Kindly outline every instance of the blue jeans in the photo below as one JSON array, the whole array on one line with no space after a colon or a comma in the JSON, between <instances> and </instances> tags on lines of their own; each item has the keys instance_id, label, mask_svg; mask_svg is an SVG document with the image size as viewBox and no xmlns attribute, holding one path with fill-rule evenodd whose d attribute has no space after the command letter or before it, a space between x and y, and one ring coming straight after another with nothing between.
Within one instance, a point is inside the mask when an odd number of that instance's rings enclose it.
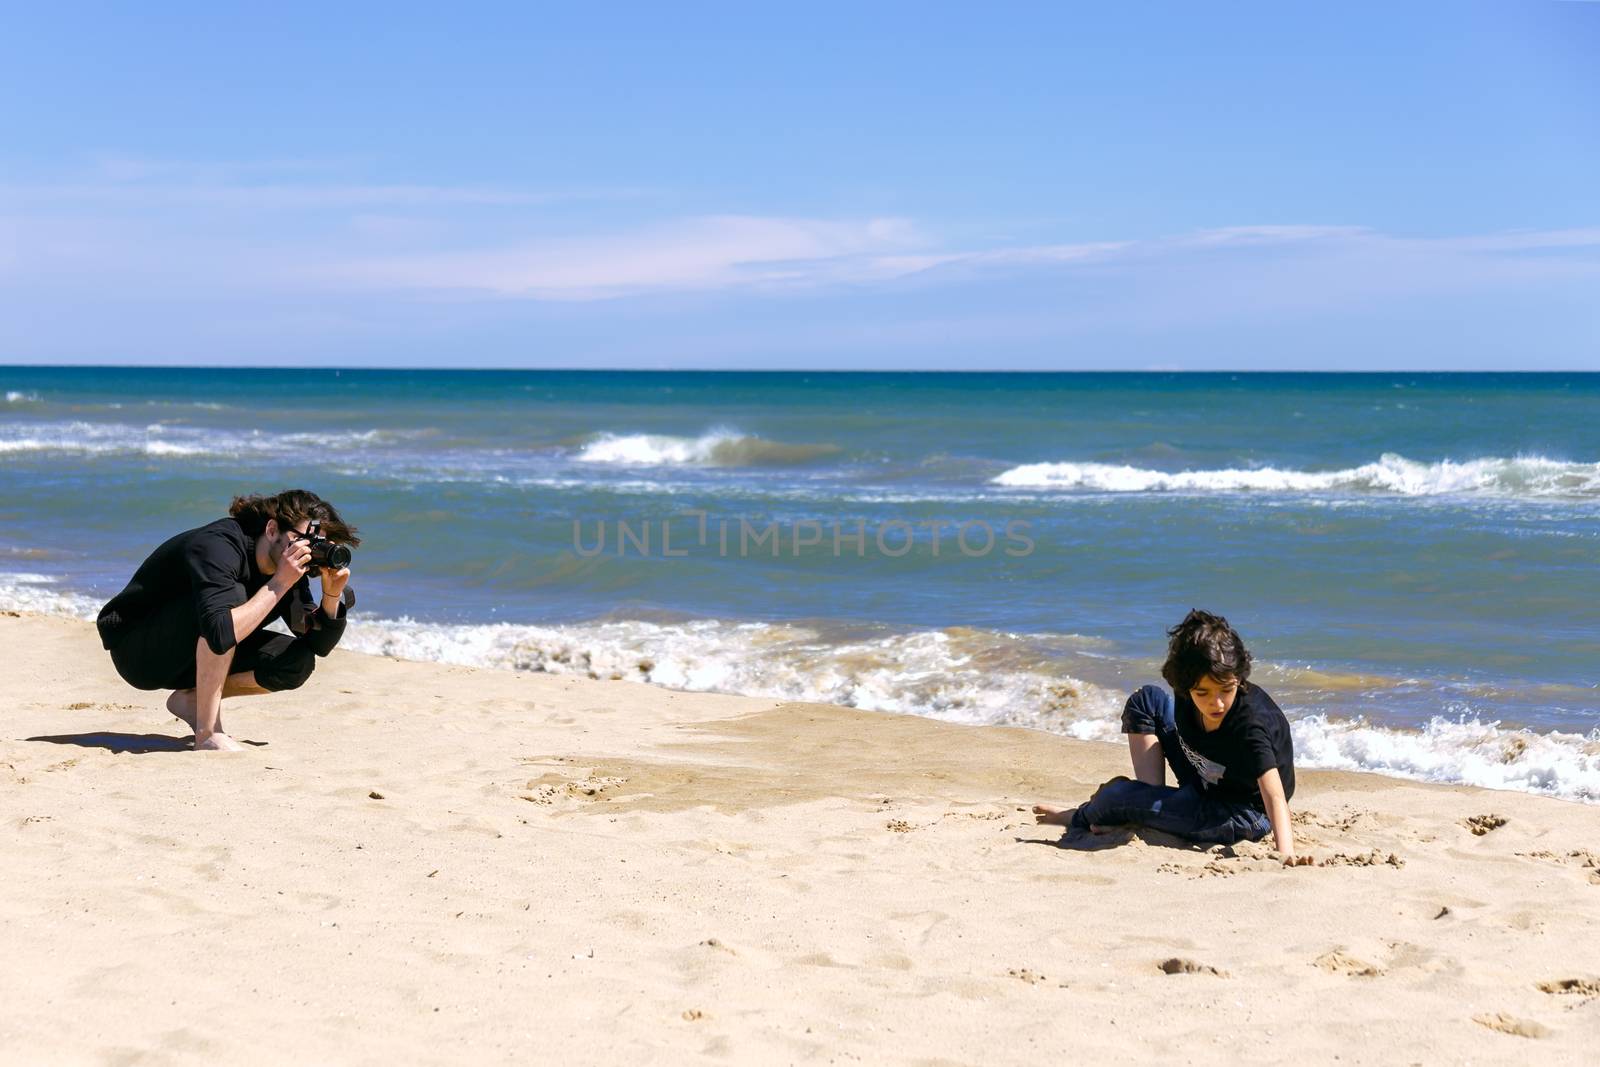
<instances>
[{"instance_id":1,"label":"blue jeans","mask_svg":"<svg viewBox=\"0 0 1600 1067\"><path fill-rule=\"evenodd\" d=\"M1122 724L1124 734L1154 734L1178 783L1177 787L1151 785L1120 776L1106 783L1076 811L1070 823L1073 830L1086 830L1091 826L1141 825L1200 843L1232 844L1240 840L1259 840L1272 830L1267 816L1253 806L1222 800L1206 789L1198 773L1183 752L1176 725L1172 695L1159 686L1146 685L1131 695L1124 709Z\"/></svg>"}]
</instances>

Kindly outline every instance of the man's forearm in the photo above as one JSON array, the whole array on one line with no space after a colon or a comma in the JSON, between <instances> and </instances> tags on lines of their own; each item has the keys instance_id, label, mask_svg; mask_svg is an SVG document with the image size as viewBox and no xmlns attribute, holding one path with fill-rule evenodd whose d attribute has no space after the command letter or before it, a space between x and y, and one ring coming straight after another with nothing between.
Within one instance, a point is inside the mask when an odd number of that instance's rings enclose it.
<instances>
[{"instance_id":1,"label":"man's forearm","mask_svg":"<svg viewBox=\"0 0 1600 1067\"><path fill-rule=\"evenodd\" d=\"M345 620L341 615L341 607L348 608L344 603L345 591L341 591L340 595L331 597L325 594L321 597L320 610L323 617L319 625L315 626L307 636L315 655L328 656L339 641L345 628Z\"/></svg>"},{"instance_id":2,"label":"man's forearm","mask_svg":"<svg viewBox=\"0 0 1600 1067\"><path fill-rule=\"evenodd\" d=\"M257 590L244 604L230 609L236 643L259 627L271 613L281 596L270 583Z\"/></svg>"}]
</instances>

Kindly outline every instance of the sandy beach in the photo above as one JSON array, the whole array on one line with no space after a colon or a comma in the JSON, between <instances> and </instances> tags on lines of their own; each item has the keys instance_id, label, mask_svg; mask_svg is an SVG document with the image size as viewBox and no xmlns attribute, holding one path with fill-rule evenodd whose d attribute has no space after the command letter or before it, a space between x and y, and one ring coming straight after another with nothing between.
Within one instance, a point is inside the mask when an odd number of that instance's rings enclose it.
<instances>
[{"instance_id":1,"label":"sandy beach","mask_svg":"<svg viewBox=\"0 0 1600 1067\"><path fill-rule=\"evenodd\" d=\"M0 914L0 1058L9 1063L599 1063L642 1062L998 1064L1059 1062L1592 1063L1600 1018L1600 808L1527 795L1305 771L1293 804L1301 846L1319 865L1286 871L1256 845L1206 851L1154 836L1115 836L1098 852L1066 850L1026 810L1036 800L1072 803L1126 766L1124 749L1013 728L959 726L828 706L677 692L634 683L453 667L336 652L301 691L226 702L223 720L248 753L196 756L159 695L126 688L86 622L7 612L0 625L8 662L0 759L4 852Z\"/></svg>"}]
</instances>

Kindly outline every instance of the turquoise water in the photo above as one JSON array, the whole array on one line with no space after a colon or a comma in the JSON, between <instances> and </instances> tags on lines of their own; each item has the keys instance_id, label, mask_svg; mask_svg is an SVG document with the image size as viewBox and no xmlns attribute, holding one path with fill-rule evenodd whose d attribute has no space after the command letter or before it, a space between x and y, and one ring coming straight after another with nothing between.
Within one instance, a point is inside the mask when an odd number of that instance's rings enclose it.
<instances>
[{"instance_id":1,"label":"turquoise water","mask_svg":"<svg viewBox=\"0 0 1600 1067\"><path fill-rule=\"evenodd\" d=\"M1246 637L1308 760L1584 796L1600 795L1600 576L1600 374L871 374L223 370L0 367L0 589L11 603L83 612L118 588L146 551L166 535L221 515L232 492L305 485L334 500L365 536L355 566L365 628L352 628L351 644L401 655L644 678L675 686L801 696L969 721L1012 722L1113 739L1120 695L1156 674L1167 628L1194 605L1225 613Z\"/></svg>"}]
</instances>

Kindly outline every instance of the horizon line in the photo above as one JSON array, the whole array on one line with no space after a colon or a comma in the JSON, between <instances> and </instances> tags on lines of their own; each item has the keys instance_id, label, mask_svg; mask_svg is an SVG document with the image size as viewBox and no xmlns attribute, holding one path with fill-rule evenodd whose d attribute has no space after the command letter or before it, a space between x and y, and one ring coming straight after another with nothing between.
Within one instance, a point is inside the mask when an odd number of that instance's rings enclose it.
<instances>
[{"instance_id":1,"label":"horizon line","mask_svg":"<svg viewBox=\"0 0 1600 1067\"><path fill-rule=\"evenodd\" d=\"M731 367L537 366L533 367L477 366L469 367L425 365L410 366L255 363L228 364L138 363L0 363L0 370L278 370L282 369L351 372L542 373L773 374L1121 374L1133 375L1178 374L1308 374L1358 376L1395 375L1464 375L1468 374L1543 375L1559 374L1600 375L1600 369L1438 369L1416 369L1400 368L1386 370L1177 368L908 368L900 367L814 368L792 367Z\"/></svg>"}]
</instances>

